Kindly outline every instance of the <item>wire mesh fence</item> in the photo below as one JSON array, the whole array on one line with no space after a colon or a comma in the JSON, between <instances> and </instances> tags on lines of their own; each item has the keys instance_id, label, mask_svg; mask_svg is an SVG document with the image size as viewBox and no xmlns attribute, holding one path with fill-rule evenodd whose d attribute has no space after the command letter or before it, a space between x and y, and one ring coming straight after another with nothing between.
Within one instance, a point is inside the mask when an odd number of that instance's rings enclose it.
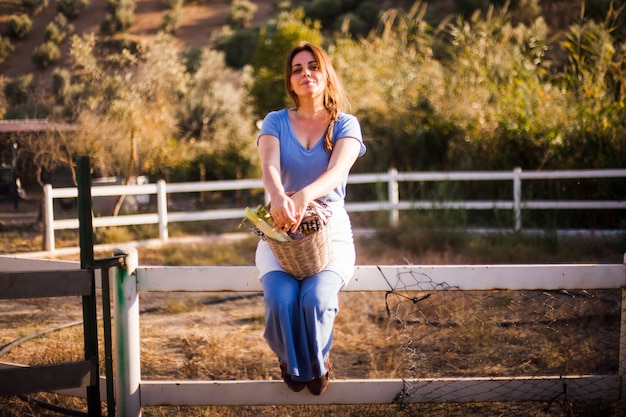
<instances>
[{"instance_id":1,"label":"wire mesh fence","mask_svg":"<svg viewBox=\"0 0 626 417\"><path fill-rule=\"evenodd\" d=\"M408 404L416 394L439 402L450 396L451 390L466 390L452 394L458 401L473 401L478 399L516 401L540 401L545 412L558 407L571 416L575 407L587 407L586 415L612 415L619 411L617 386L611 387L603 376L618 375L619 366L621 290L518 290L466 291L423 273L409 270L384 279L395 282L394 289L385 293L385 303L388 319L398 327L403 336L404 377L408 380L419 379L417 383L407 383L397 398L399 405ZM544 380L546 384L533 386L521 382L533 379ZM459 378L468 378L460 389ZM408 416L414 409L406 407Z\"/></svg>"}]
</instances>

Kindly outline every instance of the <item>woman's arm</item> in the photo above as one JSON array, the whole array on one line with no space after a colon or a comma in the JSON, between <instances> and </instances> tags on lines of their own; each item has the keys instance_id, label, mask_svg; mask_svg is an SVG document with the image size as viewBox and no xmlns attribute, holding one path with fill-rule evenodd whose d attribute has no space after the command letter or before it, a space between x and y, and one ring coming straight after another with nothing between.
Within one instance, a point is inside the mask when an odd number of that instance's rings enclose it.
<instances>
[{"instance_id":1,"label":"woman's arm","mask_svg":"<svg viewBox=\"0 0 626 417\"><path fill-rule=\"evenodd\" d=\"M258 146L261 163L263 184L270 198L272 215L276 228L290 229L295 232L303 217L307 206L312 201L327 194L340 185L348 174L358 157L361 147L360 141L347 137L336 140L331 156L327 170L323 173L312 183L290 196L286 195L280 176L280 144L277 137L270 135L260 135L258 142Z\"/></svg>"},{"instance_id":2,"label":"woman's arm","mask_svg":"<svg viewBox=\"0 0 626 417\"><path fill-rule=\"evenodd\" d=\"M259 137L258 142L258 150L260 158L262 171L262 181L265 189L269 196L271 203L272 216L276 227L286 229L296 222L294 211L294 203L285 193L281 178L280 155L280 142L278 138L272 135L264 134Z\"/></svg>"},{"instance_id":3,"label":"woman's arm","mask_svg":"<svg viewBox=\"0 0 626 417\"><path fill-rule=\"evenodd\" d=\"M353 138L346 137L336 141L331 156L327 170L323 173L313 182L292 196L292 199L301 198L303 202L304 208L310 202L327 194L339 186L348 175L350 170L358 157L361 147L360 142Z\"/></svg>"},{"instance_id":4,"label":"woman's arm","mask_svg":"<svg viewBox=\"0 0 626 417\"><path fill-rule=\"evenodd\" d=\"M310 202L329 193L341 184L354 164L359 155L361 148L361 143L353 138L347 137L336 140L331 156L327 170L323 173L313 182L291 196L294 206L294 211L293 215L296 225L290 229L295 231L305 213L305 209Z\"/></svg>"}]
</instances>

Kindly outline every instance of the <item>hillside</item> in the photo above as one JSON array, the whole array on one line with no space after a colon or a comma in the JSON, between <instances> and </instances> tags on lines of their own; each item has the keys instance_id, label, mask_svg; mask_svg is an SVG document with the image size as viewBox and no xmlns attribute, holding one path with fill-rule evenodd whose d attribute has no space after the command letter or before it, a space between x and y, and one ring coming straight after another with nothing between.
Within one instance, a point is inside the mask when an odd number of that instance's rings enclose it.
<instances>
[{"instance_id":1,"label":"hillside","mask_svg":"<svg viewBox=\"0 0 626 417\"><path fill-rule=\"evenodd\" d=\"M219 30L226 22L230 6L230 0L206 0L201 3L188 4L184 6L180 29L176 33L177 38L184 44L190 46L200 46L208 44L212 34ZM31 32L24 40L14 42L15 49L7 61L0 65L0 71L4 76L12 78L27 73L34 73L45 79L53 69L41 70L37 69L31 62L32 50L43 42L45 27L54 17L56 13L56 0L51 0L45 11L32 18L33 28ZM135 14L136 19L134 25L126 32L131 35L148 39L156 34L162 21L163 11L160 0L137 0ZM100 24L106 15L106 0L92 0L87 9L71 22L74 27L74 33L99 32ZM9 16L19 11L19 2L14 0L0 3L0 30L4 32ZM254 23L265 22L274 12L272 0L252 0L258 7ZM69 47L69 42L65 41L62 46L63 57L67 58Z\"/></svg>"},{"instance_id":2,"label":"hillside","mask_svg":"<svg viewBox=\"0 0 626 417\"><path fill-rule=\"evenodd\" d=\"M175 35L185 46L201 46L209 44L213 35L226 23L232 0L199 0L187 2L184 7L180 26ZM12 41L15 49L6 61L0 65L0 72L4 77L12 78L29 73L33 73L44 82L49 77L55 66L44 70L37 69L30 60L33 50L43 42L46 25L52 21L56 13L56 0L49 0L48 7L41 13L32 18L32 31L24 40ZM148 39L156 34L162 22L164 11L161 0L136 0L135 23L126 33L132 36ZM581 0L539 0L540 12L555 33L565 29L576 20L580 12ZM106 6L107 0L92 0L87 9L71 22L74 27L74 33L99 32L100 25L107 13ZM5 33L8 20L11 15L20 13L21 0L3 0L0 4L0 33ZM433 0L428 3L429 14L438 18L456 12L455 0ZM275 0L250 0L258 6L253 23L257 24L266 22L275 12ZM405 0L380 0L379 5L384 8L402 5L407 6L413 2ZM67 39L61 46L63 60L69 55L69 42ZM300 5L302 1L291 1L295 5Z\"/></svg>"}]
</instances>

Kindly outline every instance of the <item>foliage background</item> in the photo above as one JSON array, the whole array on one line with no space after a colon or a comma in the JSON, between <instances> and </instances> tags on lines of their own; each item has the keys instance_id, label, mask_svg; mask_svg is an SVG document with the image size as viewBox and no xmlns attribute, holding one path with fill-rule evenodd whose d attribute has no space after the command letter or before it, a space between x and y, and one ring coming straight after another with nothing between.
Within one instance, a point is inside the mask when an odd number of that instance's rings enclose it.
<instances>
[{"instance_id":1,"label":"foliage background","mask_svg":"<svg viewBox=\"0 0 626 417\"><path fill-rule=\"evenodd\" d=\"M22 170L34 163L40 184L49 180L45 173L72 166L75 155L92 155L98 175L129 177L140 174L175 181L253 177L258 175L255 145L257 124L268 111L288 105L282 79L283 56L297 42L306 38L327 48L352 100L351 112L359 116L369 151L355 167L355 171L383 171L393 166L401 171L428 170L524 169L611 168L626 166L625 107L626 52L623 1L549 2L540 0L448 2L396 2L303 0L275 2L273 15L261 24L252 24L257 4L246 0L232 0L228 20L210 42L199 47L180 44L173 27L148 40L126 32L133 21L134 6L112 2L110 19L124 15L124 24L102 24L99 32L75 33L66 21L90 10L88 2L62 3L72 13L60 9L54 39L69 46L68 57L53 64L50 83L33 72L1 80L0 112L5 119L44 118L77 124L78 131L35 140L18 139ZM566 22L555 19L555 13L571 17ZM10 141L2 141L4 161ZM607 196L622 192L609 186Z\"/></svg>"}]
</instances>

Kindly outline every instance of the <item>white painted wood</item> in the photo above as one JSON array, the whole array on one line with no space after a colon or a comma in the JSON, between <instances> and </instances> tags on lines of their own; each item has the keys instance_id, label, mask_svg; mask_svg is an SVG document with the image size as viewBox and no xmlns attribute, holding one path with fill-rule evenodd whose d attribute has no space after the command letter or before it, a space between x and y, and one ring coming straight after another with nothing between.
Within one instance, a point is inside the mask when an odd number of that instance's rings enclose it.
<instances>
[{"instance_id":1,"label":"white painted wood","mask_svg":"<svg viewBox=\"0 0 626 417\"><path fill-rule=\"evenodd\" d=\"M182 405L187 406L218 405L279 405L312 404L392 404L400 398L406 403L434 402L541 401L548 401L563 393L566 385L568 399L588 400L599 399L614 400L619 398L620 383L618 376L538 376L540 377L408 379L332 380L327 392L321 396L312 396L306 389L298 394L289 390L282 381L141 381L142 406Z\"/></svg>"},{"instance_id":2,"label":"white painted wood","mask_svg":"<svg viewBox=\"0 0 626 417\"><path fill-rule=\"evenodd\" d=\"M205 182L179 183L167 183L167 192L171 193L184 192L192 192L213 191L230 190L253 189L263 189L263 184L261 179L243 179L241 180L229 180Z\"/></svg>"},{"instance_id":3,"label":"white painted wood","mask_svg":"<svg viewBox=\"0 0 626 417\"><path fill-rule=\"evenodd\" d=\"M568 397L583 400L605 399L617 400L620 388L619 377L615 375L583 376L551 376L479 378L402 379L346 379L332 380L328 391L322 397L314 397L306 392L294 393L288 390L282 381L271 380L237 381L190 381L186 380L164 381L143 380L140 384L142 406L173 405L267 405L326 404L390 404L397 401L396 395L404 390L408 395L405 401L410 403L455 401L459 402L478 401L546 401L561 393L566 383ZM86 398L85 390L80 388L54 391L59 394L82 398ZM106 401L106 380L100 376L101 398Z\"/></svg>"},{"instance_id":4,"label":"white painted wood","mask_svg":"<svg viewBox=\"0 0 626 417\"><path fill-rule=\"evenodd\" d=\"M115 394L117 415L131 417L141 417L140 381L141 377L140 342L140 328L139 295L137 289L136 281L132 278L138 262L138 255L136 249L132 248L115 249L114 255L127 255L122 267L110 270L110 277L113 281L113 308L115 344L113 359L115 386Z\"/></svg>"},{"instance_id":5,"label":"white painted wood","mask_svg":"<svg viewBox=\"0 0 626 417\"><path fill-rule=\"evenodd\" d=\"M0 270L4 272L36 271L63 270L69 270L80 269L80 263L72 261L49 260L43 259L24 258L17 256L0 256Z\"/></svg>"},{"instance_id":6,"label":"white painted wood","mask_svg":"<svg viewBox=\"0 0 626 417\"><path fill-rule=\"evenodd\" d=\"M587 289L618 288L626 285L626 266L622 264L552 264L548 265L439 265L421 266L417 265L375 266L357 266L354 277L347 286L346 291L383 291L408 289L413 290L436 290L457 288L463 290L482 290L505 289L516 290L549 289ZM144 266L137 269L138 291L233 291L250 292L262 290L256 267L250 266L197 266L163 267Z\"/></svg>"},{"instance_id":7,"label":"white painted wood","mask_svg":"<svg viewBox=\"0 0 626 417\"><path fill-rule=\"evenodd\" d=\"M626 178L626 169L594 170L571 170L523 172L517 167L510 171L412 172L399 173L392 169L385 173L361 174L351 174L348 178L348 183L353 184L378 183L387 182L389 197L387 201L351 202L346 204L346 208L351 212L390 211L390 224L395 225L398 220L399 210L421 209L514 210L515 230L521 230L521 209L626 209L626 201L523 201L521 194L521 180L572 178ZM514 182L514 194L511 201L400 201L397 191L399 182L414 181L481 181L483 180L509 180ZM159 195L159 212L145 215L129 215L110 217L94 218L94 227L139 224L159 224L160 236L163 241L167 241L167 230L162 229L170 222L198 221L243 218L243 208L194 212L180 212L168 213L166 205L162 204L165 195ZM160 188L155 184L133 185L99 186L92 187L92 196L128 195L192 192L205 192L227 190L252 189L262 190L262 183L260 179L246 179L222 181L163 184ZM44 217L46 221L45 241L47 250L54 251L54 230L78 228L78 219L54 220L52 198L73 198L77 196L77 188L59 188L43 187L46 201Z\"/></svg>"},{"instance_id":8,"label":"white painted wood","mask_svg":"<svg viewBox=\"0 0 626 417\"><path fill-rule=\"evenodd\" d=\"M626 208L626 201L551 201L528 201L523 203L523 208L526 209L622 209Z\"/></svg>"},{"instance_id":9,"label":"white painted wood","mask_svg":"<svg viewBox=\"0 0 626 417\"><path fill-rule=\"evenodd\" d=\"M263 291L258 278L258 269L253 266L184 266L175 267L153 266L139 266L137 270L137 286L139 292L150 291L162 292L181 291L223 291L248 292Z\"/></svg>"},{"instance_id":10,"label":"white painted wood","mask_svg":"<svg viewBox=\"0 0 626 417\"><path fill-rule=\"evenodd\" d=\"M157 183L157 199L158 223L159 235L160 239L164 242L169 239L168 224L169 223L168 216L167 198L166 189L166 184L164 180L159 180Z\"/></svg>"}]
</instances>

